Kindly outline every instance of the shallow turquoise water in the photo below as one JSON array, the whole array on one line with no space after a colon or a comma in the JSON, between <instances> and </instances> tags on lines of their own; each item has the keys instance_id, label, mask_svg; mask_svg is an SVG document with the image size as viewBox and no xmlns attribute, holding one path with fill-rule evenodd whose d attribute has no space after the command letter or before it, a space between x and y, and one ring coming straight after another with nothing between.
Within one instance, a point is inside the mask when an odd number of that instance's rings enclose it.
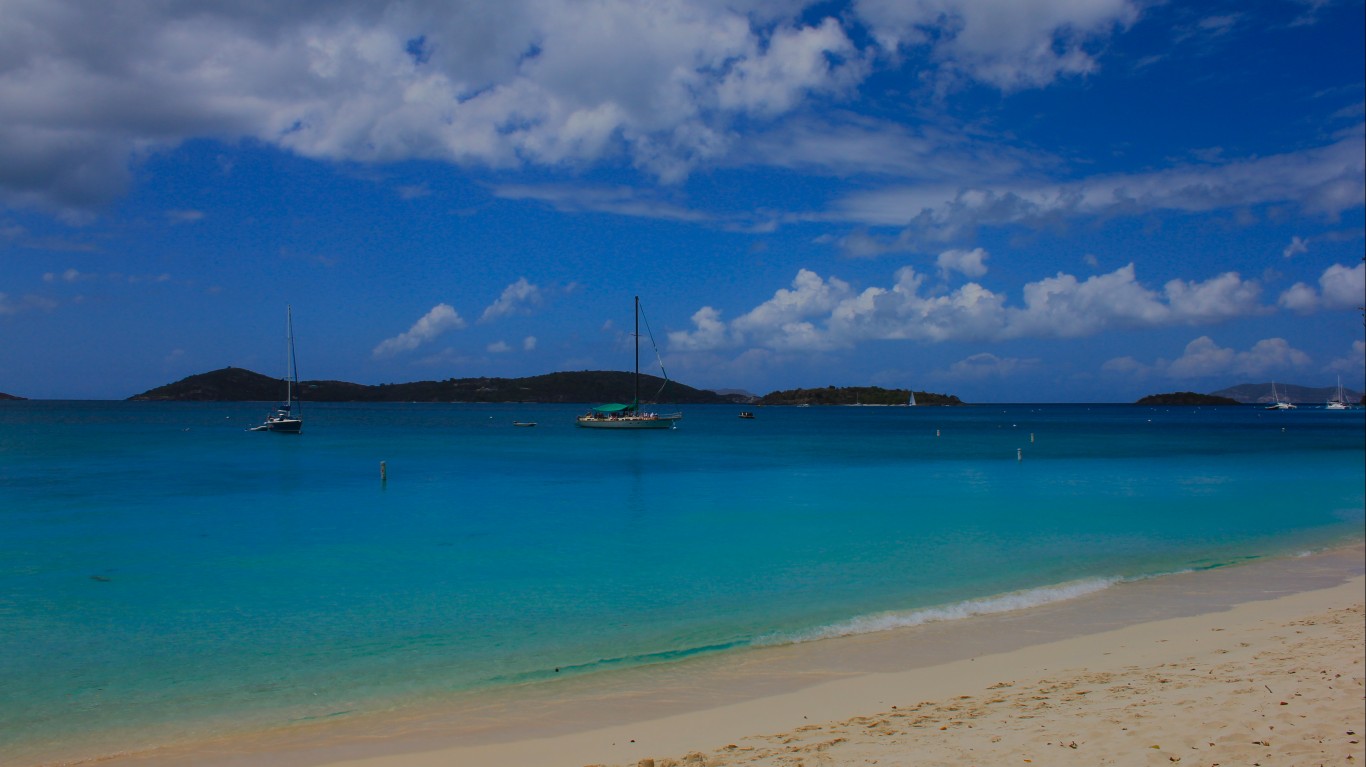
<instances>
[{"instance_id":1,"label":"shallow turquoise water","mask_svg":"<svg viewBox=\"0 0 1366 767\"><path fill-rule=\"evenodd\" d=\"M990 609L1036 604L1132 578L1313 549L1362 537L1366 456L1364 412L1115 406L980 406L961 408L765 408L747 422L734 407L689 407L677 431L641 433L585 431L572 426L577 407L538 405L312 405L301 437L243 431L266 412L263 404L20 403L0 403L0 752L17 763L402 706L457 691L630 666L734 648L868 630L961 613L975 600L1009 594ZM513 420L535 420L537 428L512 428Z\"/></svg>"}]
</instances>

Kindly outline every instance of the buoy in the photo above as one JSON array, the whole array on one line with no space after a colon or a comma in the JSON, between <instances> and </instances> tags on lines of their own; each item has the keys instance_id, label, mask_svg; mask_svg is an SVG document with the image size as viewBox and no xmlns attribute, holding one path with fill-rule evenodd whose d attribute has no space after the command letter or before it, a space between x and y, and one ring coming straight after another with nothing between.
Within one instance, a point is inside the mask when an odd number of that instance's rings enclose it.
<instances>
[{"instance_id":1,"label":"buoy","mask_svg":"<svg viewBox=\"0 0 1366 767\"><path fill-rule=\"evenodd\" d=\"M380 477L382 482L387 482L387 466L385 461L380 461Z\"/></svg>"},{"instance_id":2,"label":"buoy","mask_svg":"<svg viewBox=\"0 0 1366 767\"><path fill-rule=\"evenodd\" d=\"M1017 448L1017 461L1022 461L1022 448Z\"/></svg>"},{"instance_id":3,"label":"buoy","mask_svg":"<svg viewBox=\"0 0 1366 767\"><path fill-rule=\"evenodd\" d=\"M1034 433L1031 433L1030 436L1030 442L1033 443L1034 443L1035 439L1034 438Z\"/></svg>"},{"instance_id":4,"label":"buoy","mask_svg":"<svg viewBox=\"0 0 1366 767\"><path fill-rule=\"evenodd\" d=\"M938 429L936 429L936 437L939 437L940 435L940 430Z\"/></svg>"}]
</instances>

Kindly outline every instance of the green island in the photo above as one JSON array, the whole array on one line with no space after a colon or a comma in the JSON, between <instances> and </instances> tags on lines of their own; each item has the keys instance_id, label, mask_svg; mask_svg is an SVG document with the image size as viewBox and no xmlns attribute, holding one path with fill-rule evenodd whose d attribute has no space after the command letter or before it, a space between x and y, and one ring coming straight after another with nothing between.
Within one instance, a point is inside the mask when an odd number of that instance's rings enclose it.
<instances>
[{"instance_id":1,"label":"green island","mask_svg":"<svg viewBox=\"0 0 1366 767\"><path fill-rule=\"evenodd\" d=\"M1184 391L1186 392L1178 392L1148 395L1138 400L1135 404L1142 405L1204 405L1219 406L1244 404L1230 397Z\"/></svg>"},{"instance_id":2,"label":"green island","mask_svg":"<svg viewBox=\"0 0 1366 767\"><path fill-rule=\"evenodd\" d=\"M298 382L302 400L316 402L453 402L476 403L515 402L554 403L629 402L633 398L634 376L631 372L605 371L578 371L517 378L481 377L370 385L331 380L306 380ZM694 388L671 380L666 384L660 376L640 375L641 400L651 403L657 399L673 404L818 405L908 405L911 390L874 387L833 387L778 391L759 397L744 393L722 393ZM133 401L271 401L283 397L283 380L242 368L228 367L182 379L128 398ZM964 405L958 396L915 391L916 405Z\"/></svg>"},{"instance_id":3,"label":"green island","mask_svg":"<svg viewBox=\"0 0 1366 767\"><path fill-rule=\"evenodd\" d=\"M372 385L329 380L305 380L299 382L300 399L314 402L456 402L479 403L507 402L576 403L607 401L630 402L633 397L634 375L629 372L605 371L583 371L554 373L522 378L480 377ZM270 401L282 398L284 392L282 380L241 368L228 368L191 376L128 398L135 401ZM733 395L727 396L669 381L663 400L679 404L724 404L750 401L748 397ZM643 374L640 378L641 400L652 401L665 382L662 378Z\"/></svg>"}]
</instances>

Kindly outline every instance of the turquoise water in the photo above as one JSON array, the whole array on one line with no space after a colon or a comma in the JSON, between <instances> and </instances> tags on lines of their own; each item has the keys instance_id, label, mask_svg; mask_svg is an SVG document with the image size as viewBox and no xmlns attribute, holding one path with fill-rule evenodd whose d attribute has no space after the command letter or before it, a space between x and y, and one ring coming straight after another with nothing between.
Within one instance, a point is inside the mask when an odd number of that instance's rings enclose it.
<instances>
[{"instance_id":1,"label":"turquoise water","mask_svg":"<svg viewBox=\"0 0 1366 767\"><path fill-rule=\"evenodd\" d=\"M456 692L615 669L749 646L790 642L1064 598L1126 579L1310 550L1362 538L1366 456L1364 412L1115 406L977 406L962 408L763 408L754 420L737 419L738 407L689 407L676 431L629 433L580 430L572 425L579 407L539 405L311 405L303 436L245 432L267 409L259 403L220 404L0 402L0 763L24 764L417 705Z\"/></svg>"}]
</instances>

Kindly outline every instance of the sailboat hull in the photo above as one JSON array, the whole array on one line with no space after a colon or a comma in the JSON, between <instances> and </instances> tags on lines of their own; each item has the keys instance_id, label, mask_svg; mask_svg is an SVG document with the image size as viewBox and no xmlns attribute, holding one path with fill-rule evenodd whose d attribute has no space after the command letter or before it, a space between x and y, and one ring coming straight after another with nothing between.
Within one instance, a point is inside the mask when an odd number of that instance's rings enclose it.
<instances>
[{"instance_id":1,"label":"sailboat hull","mask_svg":"<svg viewBox=\"0 0 1366 767\"><path fill-rule=\"evenodd\" d=\"M606 418L602 418L591 416L580 416L577 420L577 426L584 428L627 430L638 429L669 429L674 428L675 422L682 418L681 413L655 416L626 416Z\"/></svg>"},{"instance_id":2,"label":"sailboat hull","mask_svg":"<svg viewBox=\"0 0 1366 767\"><path fill-rule=\"evenodd\" d=\"M263 425L265 430L278 433L299 434L302 429L302 419L280 419L278 420L269 420Z\"/></svg>"}]
</instances>

